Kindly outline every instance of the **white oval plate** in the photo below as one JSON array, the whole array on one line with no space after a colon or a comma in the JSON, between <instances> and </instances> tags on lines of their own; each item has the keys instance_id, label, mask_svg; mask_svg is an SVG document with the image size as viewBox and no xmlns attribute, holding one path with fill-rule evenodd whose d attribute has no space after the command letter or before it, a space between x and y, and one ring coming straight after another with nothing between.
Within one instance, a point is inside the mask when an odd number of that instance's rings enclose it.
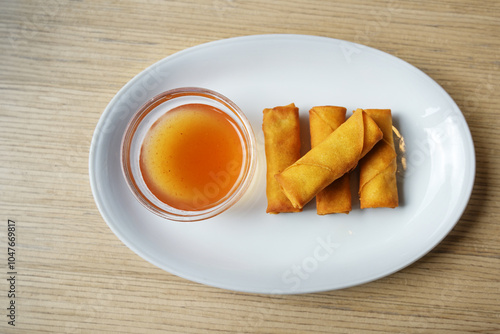
<instances>
[{"instance_id":1,"label":"white oval plate","mask_svg":"<svg viewBox=\"0 0 500 334\"><path fill-rule=\"evenodd\" d=\"M328 38L297 35L263 35L227 39L196 46L163 59L139 74L123 87L107 106L95 130L90 152L90 180L95 201L105 221L122 242L143 258L166 271L193 281L222 288L247 292L285 294L314 292L343 288L372 281L398 271L423 256L439 243L456 224L468 203L475 175L475 155L470 131L457 105L439 85L415 67L389 54L357 44ZM120 168L120 143L127 123L137 108L150 98L163 91L184 86L197 86L215 90L235 102L247 115L257 136L259 160L255 179L249 191L237 205L216 218L196 223L177 223L161 219L143 208L129 192ZM407 171L398 178L401 207L394 209L360 209L356 202L350 214L317 216L313 202L300 213L272 215L266 214L265 177L265 158L261 126L263 108L293 103L300 108L303 138L308 136L308 110L315 105L340 105L352 110L356 108L390 108L393 112L394 124L406 140Z\"/></svg>"}]
</instances>

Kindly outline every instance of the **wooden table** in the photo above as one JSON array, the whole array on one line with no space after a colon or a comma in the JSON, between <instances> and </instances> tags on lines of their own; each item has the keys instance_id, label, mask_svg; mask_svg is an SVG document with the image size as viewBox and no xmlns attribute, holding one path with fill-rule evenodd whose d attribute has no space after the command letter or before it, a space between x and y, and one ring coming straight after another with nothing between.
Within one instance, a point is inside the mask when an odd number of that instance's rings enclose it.
<instances>
[{"instance_id":1,"label":"wooden table","mask_svg":"<svg viewBox=\"0 0 500 334\"><path fill-rule=\"evenodd\" d=\"M500 332L500 175L499 171L500 117L500 2L496 1L320 1L243 1L239 0L173 1L12 1L0 3L0 110L1 130L0 201L1 233L0 332L5 333L122 333L203 333L319 333L342 332L419 333ZM470 203L454 229L434 250L414 264L392 275L374 282L342 290L314 294L275 296L232 292L191 282L163 271L134 254L109 229L96 208L89 184L88 164L89 148L94 129L106 105L121 87L144 68L173 53L198 44L230 37L266 33L293 33L325 36L362 43L397 56L421 69L440 84L459 105L469 125L475 144L477 163L477 174ZM10 287L7 249L9 220L14 221L16 230L14 299L7 296ZM15 300L15 327L8 325L10 300Z\"/></svg>"}]
</instances>

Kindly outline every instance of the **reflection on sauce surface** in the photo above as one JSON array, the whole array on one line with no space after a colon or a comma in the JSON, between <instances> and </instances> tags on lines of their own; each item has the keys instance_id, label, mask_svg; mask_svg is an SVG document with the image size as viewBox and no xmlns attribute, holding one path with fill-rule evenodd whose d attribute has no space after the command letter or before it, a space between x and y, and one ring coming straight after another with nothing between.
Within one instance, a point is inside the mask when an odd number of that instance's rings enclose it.
<instances>
[{"instance_id":1,"label":"reflection on sauce surface","mask_svg":"<svg viewBox=\"0 0 500 334\"><path fill-rule=\"evenodd\" d=\"M147 133L141 148L140 161L141 173L146 184L152 193L161 201L175 208L185 210L203 210L213 206L230 191L238 178L242 166L243 154L241 135L241 131L237 124L227 115L217 108L202 104L187 104L175 108L167 112L155 122Z\"/></svg>"}]
</instances>

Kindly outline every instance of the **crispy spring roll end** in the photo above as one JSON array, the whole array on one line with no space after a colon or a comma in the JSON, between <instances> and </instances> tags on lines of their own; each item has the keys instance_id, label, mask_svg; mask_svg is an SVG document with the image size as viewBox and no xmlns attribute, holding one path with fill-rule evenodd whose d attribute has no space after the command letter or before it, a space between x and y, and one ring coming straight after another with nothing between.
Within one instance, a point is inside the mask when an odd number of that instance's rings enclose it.
<instances>
[{"instance_id":1,"label":"crispy spring roll end","mask_svg":"<svg viewBox=\"0 0 500 334\"><path fill-rule=\"evenodd\" d=\"M347 173L336 180L316 195L316 206L318 215L324 215L336 213L343 213L348 214L352 209L352 201L350 187L350 173Z\"/></svg>"}]
</instances>

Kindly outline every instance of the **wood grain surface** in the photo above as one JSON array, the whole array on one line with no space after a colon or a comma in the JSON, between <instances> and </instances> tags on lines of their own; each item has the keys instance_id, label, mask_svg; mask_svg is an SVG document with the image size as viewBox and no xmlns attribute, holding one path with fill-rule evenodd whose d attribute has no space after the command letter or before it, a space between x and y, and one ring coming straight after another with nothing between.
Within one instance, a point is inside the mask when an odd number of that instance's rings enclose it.
<instances>
[{"instance_id":1,"label":"wood grain surface","mask_svg":"<svg viewBox=\"0 0 500 334\"><path fill-rule=\"evenodd\" d=\"M0 310L0 333L194 333L500 333L500 108L500 1L363 1L359 0L323 1L318 0L300 1L185 0L181 1L70 1L62 0L30 1L0 1L0 209ZM394 274L371 283L342 290L314 294L275 296L233 292L197 284L165 272L142 259L126 247L106 225L95 205L89 185L88 160L91 137L104 108L120 88L144 68L173 53L198 44L230 37L266 33L297 33L331 37L361 43L395 55L418 67L439 83L459 105L469 125L475 144L477 163L476 179L470 202L456 227L434 250L412 265ZM15 326L9 325L8 224L9 219L16 222Z\"/></svg>"}]
</instances>

